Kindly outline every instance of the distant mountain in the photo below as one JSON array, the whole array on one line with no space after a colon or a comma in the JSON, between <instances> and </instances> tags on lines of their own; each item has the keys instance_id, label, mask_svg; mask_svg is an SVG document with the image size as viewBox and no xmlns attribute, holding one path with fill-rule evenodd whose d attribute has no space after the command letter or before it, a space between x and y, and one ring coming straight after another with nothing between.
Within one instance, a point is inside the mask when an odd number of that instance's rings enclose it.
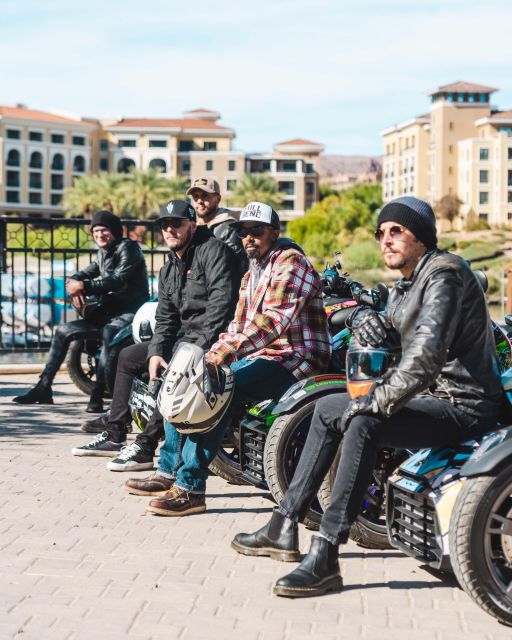
<instances>
[{"instance_id":1,"label":"distant mountain","mask_svg":"<svg viewBox=\"0 0 512 640\"><path fill-rule=\"evenodd\" d=\"M354 156L336 155L322 154L320 157L320 176L333 176L341 174L349 174L378 173L382 171L382 156Z\"/></svg>"}]
</instances>

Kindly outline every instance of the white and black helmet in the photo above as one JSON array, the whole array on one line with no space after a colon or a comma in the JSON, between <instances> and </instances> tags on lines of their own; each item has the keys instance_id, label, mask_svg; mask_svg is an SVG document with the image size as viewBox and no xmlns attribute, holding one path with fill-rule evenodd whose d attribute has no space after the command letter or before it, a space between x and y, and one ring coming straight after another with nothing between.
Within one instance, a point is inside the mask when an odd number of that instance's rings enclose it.
<instances>
[{"instance_id":1,"label":"white and black helmet","mask_svg":"<svg viewBox=\"0 0 512 640\"><path fill-rule=\"evenodd\" d=\"M138 343L150 340L152 337L155 329L156 323L155 315L158 302L154 301L145 303L137 310L132 323L132 334L135 343Z\"/></svg>"},{"instance_id":2,"label":"white and black helmet","mask_svg":"<svg viewBox=\"0 0 512 640\"><path fill-rule=\"evenodd\" d=\"M184 434L205 433L211 430L219 423L228 407L234 391L233 375L229 367L212 365L205 362L203 350L195 344L181 343L166 370L157 401L159 411L179 432Z\"/></svg>"}]
</instances>

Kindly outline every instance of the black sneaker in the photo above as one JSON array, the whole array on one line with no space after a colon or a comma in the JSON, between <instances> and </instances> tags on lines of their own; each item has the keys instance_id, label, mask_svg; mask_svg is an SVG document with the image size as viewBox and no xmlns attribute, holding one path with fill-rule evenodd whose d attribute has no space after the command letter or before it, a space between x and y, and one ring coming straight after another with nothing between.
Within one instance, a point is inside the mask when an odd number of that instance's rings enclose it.
<instances>
[{"instance_id":1,"label":"black sneaker","mask_svg":"<svg viewBox=\"0 0 512 640\"><path fill-rule=\"evenodd\" d=\"M83 422L80 427L81 430L87 433L100 433L106 430L108 423L110 415L110 410L105 412L96 418L92 418ZM131 421L125 427L127 433L132 433L132 426Z\"/></svg>"},{"instance_id":2,"label":"black sneaker","mask_svg":"<svg viewBox=\"0 0 512 640\"><path fill-rule=\"evenodd\" d=\"M106 469L113 471L123 471L142 470L153 469L153 453L149 452L141 447L136 441L131 444L123 448L120 455L106 465Z\"/></svg>"},{"instance_id":3,"label":"black sneaker","mask_svg":"<svg viewBox=\"0 0 512 640\"><path fill-rule=\"evenodd\" d=\"M93 440L87 444L81 447L76 447L71 450L72 455L79 456L93 456L116 457L120 452L122 448L126 445L126 441L119 443L114 442L108 439L109 435L107 431L104 431Z\"/></svg>"}]
</instances>

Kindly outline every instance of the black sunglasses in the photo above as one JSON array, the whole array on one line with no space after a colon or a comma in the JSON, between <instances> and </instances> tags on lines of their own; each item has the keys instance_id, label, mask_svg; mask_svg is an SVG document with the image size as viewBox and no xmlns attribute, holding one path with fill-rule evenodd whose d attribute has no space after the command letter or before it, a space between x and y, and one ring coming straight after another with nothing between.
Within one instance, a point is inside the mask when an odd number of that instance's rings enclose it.
<instances>
[{"instance_id":1,"label":"black sunglasses","mask_svg":"<svg viewBox=\"0 0 512 640\"><path fill-rule=\"evenodd\" d=\"M169 218L161 221L160 224L161 228L164 229L170 226L174 229L179 229L182 225L182 224L185 220L183 219L173 218Z\"/></svg>"},{"instance_id":2,"label":"black sunglasses","mask_svg":"<svg viewBox=\"0 0 512 640\"><path fill-rule=\"evenodd\" d=\"M385 235L386 231L388 232L391 238L396 240L400 240L405 231L405 229L397 225L398 226L393 226L385 230L379 229L375 232L374 237L377 242L381 242Z\"/></svg>"},{"instance_id":3,"label":"black sunglasses","mask_svg":"<svg viewBox=\"0 0 512 640\"><path fill-rule=\"evenodd\" d=\"M244 238L250 235L254 237L260 237L264 234L265 230L269 225L263 224L258 224L253 226L244 228L240 227L236 230L240 238Z\"/></svg>"}]
</instances>

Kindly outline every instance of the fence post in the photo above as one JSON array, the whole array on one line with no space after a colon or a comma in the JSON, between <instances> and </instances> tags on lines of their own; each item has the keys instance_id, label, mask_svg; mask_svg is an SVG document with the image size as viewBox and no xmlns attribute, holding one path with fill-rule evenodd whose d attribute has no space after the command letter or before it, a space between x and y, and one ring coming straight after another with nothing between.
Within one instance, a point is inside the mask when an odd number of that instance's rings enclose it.
<instances>
[{"instance_id":1,"label":"fence post","mask_svg":"<svg viewBox=\"0 0 512 640\"><path fill-rule=\"evenodd\" d=\"M0 271L5 274L7 271L7 223L5 219L0 219Z\"/></svg>"}]
</instances>

